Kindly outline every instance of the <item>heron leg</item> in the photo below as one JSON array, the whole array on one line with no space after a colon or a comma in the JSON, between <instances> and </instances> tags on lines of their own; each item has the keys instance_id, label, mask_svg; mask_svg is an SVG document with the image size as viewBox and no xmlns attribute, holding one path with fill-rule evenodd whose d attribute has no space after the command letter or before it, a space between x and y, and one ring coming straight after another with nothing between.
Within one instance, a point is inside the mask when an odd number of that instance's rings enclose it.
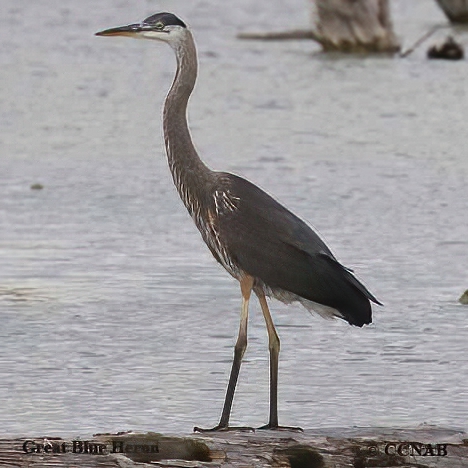
<instances>
[{"instance_id":1,"label":"heron leg","mask_svg":"<svg viewBox=\"0 0 468 468\"><path fill-rule=\"evenodd\" d=\"M263 291L256 291L265 321L269 340L270 366L270 406L269 423L266 425L259 428L260 429L290 430L299 431L303 429L296 427L279 426L278 421L278 408L277 404L278 396L278 369L279 363L280 341L273 322L266 299Z\"/></svg>"},{"instance_id":2,"label":"heron leg","mask_svg":"<svg viewBox=\"0 0 468 468\"><path fill-rule=\"evenodd\" d=\"M221 417L218 425L211 429L202 429L196 426L193 431L200 432L216 431L225 430L229 430L229 422L232 405L237 382L243 356L247 347L248 306L254 282L253 278L249 276L244 276L240 281L242 297L242 305L239 331L237 341L234 350L234 355L229 382L226 393L224 405ZM242 427L240 428L231 428L238 430L253 430L252 428Z\"/></svg>"}]
</instances>

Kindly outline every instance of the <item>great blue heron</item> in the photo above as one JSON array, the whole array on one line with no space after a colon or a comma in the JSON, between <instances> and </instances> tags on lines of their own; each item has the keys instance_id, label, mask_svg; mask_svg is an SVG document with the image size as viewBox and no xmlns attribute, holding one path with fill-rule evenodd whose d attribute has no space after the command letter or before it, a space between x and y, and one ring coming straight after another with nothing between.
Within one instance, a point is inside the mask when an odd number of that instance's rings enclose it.
<instances>
[{"instance_id":1,"label":"great blue heron","mask_svg":"<svg viewBox=\"0 0 468 468\"><path fill-rule=\"evenodd\" d=\"M141 22L98 32L98 36L125 36L163 41L171 46L177 58L177 71L164 105L163 124L166 152L174 183L182 200L214 257L240 284L242 299L239 334L234 349L234 358L220 422L212 429L194 428L199 431L228 430L234 394L242 359L247 346L248 305L252 290L257 295L266 324L269 341L270 365L270 405L269 422L262 429L279 429L277 407L278 364L280 343L265 297L274 297L286 303L299 301L308 309L325 316L334 316L360 327L371 322L371 301L380 304L372 294L353 275L350 270L340 264L326 245L308 225L251 182L233 174L211 170L202 162L193 145L186 117L187 105L197 77L197 54L192 34L183 21L171 13L157 13Z\"/></svg>"}]
</instances>

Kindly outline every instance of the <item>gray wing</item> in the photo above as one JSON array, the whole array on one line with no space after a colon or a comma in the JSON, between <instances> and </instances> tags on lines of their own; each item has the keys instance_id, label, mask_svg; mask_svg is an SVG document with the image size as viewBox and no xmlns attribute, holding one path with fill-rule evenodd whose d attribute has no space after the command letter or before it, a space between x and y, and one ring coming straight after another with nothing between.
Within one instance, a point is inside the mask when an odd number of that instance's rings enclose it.
<instances>
[{"instance_id":1,"label":"gray wing","mask_svg":"<svg viewBox=\"0 0 468 468\"><path fill-rule=\"evenodd\" d=\"M236 208L222 212L218 219L220 239L231 257L240 268L252 276L260 279L268 286L285 290L307 299L339 310L349 323L361 326L371 322L371 308L369 300L378 303L372 294L353 276L351 272L339 263L326 245L314 231L304 222L255 185L240 177L230 174L222 174L219 180L222 184L221 190L228 190L231 197L236 200Z\"/></svg>"}]
</instances>

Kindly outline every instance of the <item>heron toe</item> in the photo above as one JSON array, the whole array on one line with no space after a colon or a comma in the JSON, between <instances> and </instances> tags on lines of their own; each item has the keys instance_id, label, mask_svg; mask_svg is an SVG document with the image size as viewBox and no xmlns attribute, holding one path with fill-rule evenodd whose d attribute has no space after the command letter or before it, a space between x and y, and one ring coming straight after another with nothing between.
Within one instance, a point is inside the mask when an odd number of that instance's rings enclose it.
<instances>
[{"instance_id":1,"label":"heron toe","mask_svg":"<svg viewBox=\"0 0 468 468\"><path fill-rule=\"evenodd\" d=\"M226 432L230 431L249 432L255 432L255 429L251 427L247 427L239 426L241 427L233 426L224 426L218 425L212 428L208 429L207 429L196 427L193 428L194 432L198 432L202 433L207 432Z\"/></svg>"},{"instance_id":2,"label":"heron toe","mask_svg":"<svg viewBox=\"0 0 468 468\"><path fill-rule=\"evenodd\" d=\"M303 429L299 427L282 426L276 425L267 424L256 429L259 430L269 430L288 431L299 432L303 432Z\"/></svg>"}]
</instances>

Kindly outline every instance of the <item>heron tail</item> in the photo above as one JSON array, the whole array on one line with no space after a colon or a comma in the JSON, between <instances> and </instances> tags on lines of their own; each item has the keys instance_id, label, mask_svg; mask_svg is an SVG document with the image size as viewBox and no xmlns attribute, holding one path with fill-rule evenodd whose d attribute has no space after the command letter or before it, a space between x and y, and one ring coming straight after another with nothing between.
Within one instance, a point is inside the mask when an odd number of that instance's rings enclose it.
<instances>
[{"instance_id":1,"label":"heron tail","mask_svg":"<svg viewBox=\"0 0 468 468\"><path fill-rule=\"evenodd\" d=\"M327 271L329 277L334 279L328 283L333 291L328 291L329 297L328 305L336 309L342 318L352 325L361 327L372 322L372 311L371 302L382 305L362 283L356 278L352 272L333 258L326 254L319 254L323 268L323 271Z\"/></svg>"}]
</instances>

